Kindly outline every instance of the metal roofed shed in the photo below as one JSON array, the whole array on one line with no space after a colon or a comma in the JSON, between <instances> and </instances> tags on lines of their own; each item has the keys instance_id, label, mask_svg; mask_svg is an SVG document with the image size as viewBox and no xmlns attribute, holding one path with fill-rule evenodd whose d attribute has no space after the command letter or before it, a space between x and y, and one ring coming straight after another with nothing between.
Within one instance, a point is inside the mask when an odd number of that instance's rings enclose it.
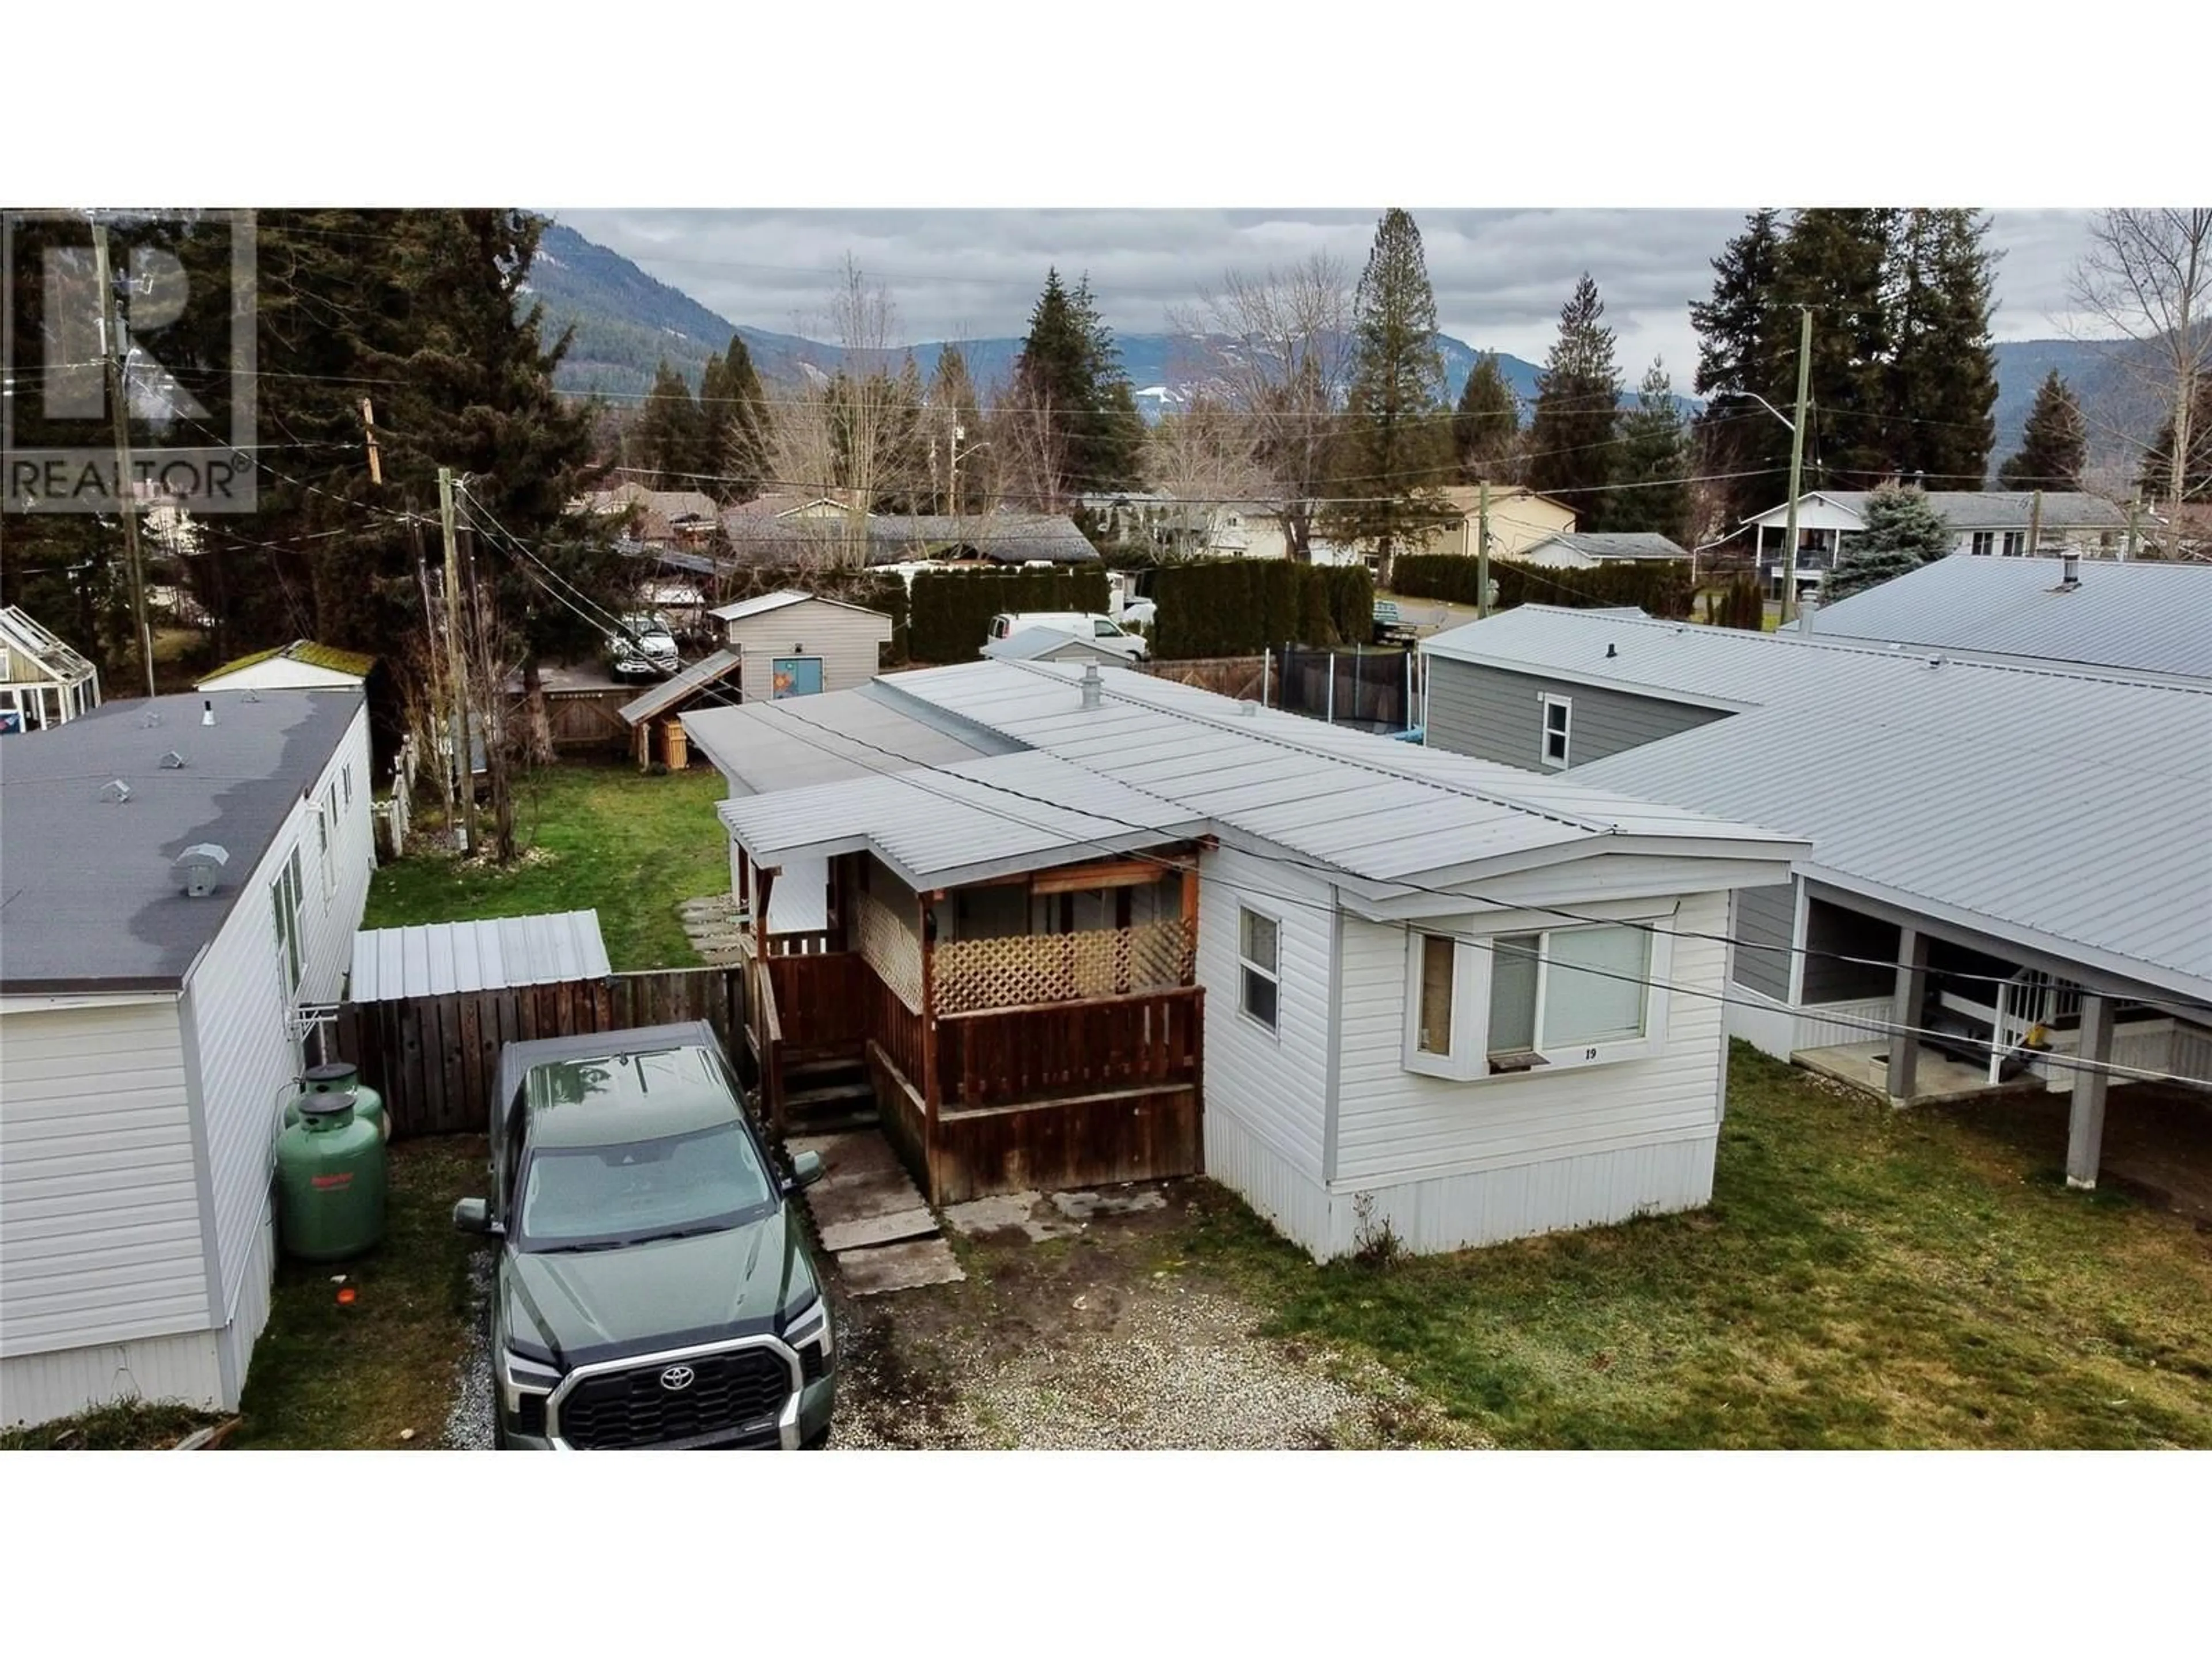
<instances>
[{"instance_id":1,"label":"metal roofed shed","mask_svg":"<svg viewBox=\"0 0 2212 1659\"><path fill-rule=\"evenodd\" d=\"M1996 558L1956 553L1818 610L1809 629L1816 637L1960 651L2212 681L2212 564L2156 561L2045 557Z\"/></svg>"},{"instance_id":2,"label":"metal roofed shed","mask_svg":"<svg viewBox=\"0 0 2212 1659\"><path fill-rule=\"evenodd\" d=\"M595 909L362 931L355 934L347 998L358 1004L518 987L602 980L612 973Z\"/></svg>"},{"instance_id":3,"label":"metal roofed shed","mask_svg":"<svg viewBox=\"0 0 2212 1659\"><path fill-rule=\"evenodd\" d=\"M1123 653L1104 649L1084 636L1044 628L1030 627L1004 638L988 641L981 650L984 656L1000 660L1035 660L1077 663L1095 662L1105 665L1124 665L1127 659Z\"/></svg>"}]
</instances>

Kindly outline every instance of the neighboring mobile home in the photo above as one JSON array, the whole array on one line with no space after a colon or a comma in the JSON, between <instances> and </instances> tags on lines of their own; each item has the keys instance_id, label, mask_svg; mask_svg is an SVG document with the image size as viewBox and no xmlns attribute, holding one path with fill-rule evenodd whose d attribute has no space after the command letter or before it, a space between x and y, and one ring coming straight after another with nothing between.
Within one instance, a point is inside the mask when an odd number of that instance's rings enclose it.
<instances>
[{"instance_id":1,"label":"neighboring mobile home","mask_svg":"<svg viewBox=\"0 0 2212 1659\"><path fill-rule=\"evenodd\" d=\"M1954 539L1954 551L1975 556L2018 557L2034 552L2052 556L2064 550L2086 556L2115 557L2121 550L2127 521L2125 513L2104 498L2078 492L2041 492L2039 504L2035 492L1983 491L1929 491L1925 502L1944 519ZM1803 493L1797 502L1799 547L1796 571L1800 596L1818 591L1844 544L1844 538L1864 530L1866 505L1873 492L1863 490L1820 490ZM1790 505L1786 501L1745 521L1759 574L1771 595L1779 597L1785 561Z\"/></svg>"},{"instance_id":2,"label":"neighboring mobile home","mask_svg":"<svg viewBox=\"0 0 2212 1659\"><path fill-rule=\"evenodd\" d=\"M865 1064L877 1110L933 1200L1207 1170L1320 1259L1357 1249L1364 1230L1387 1225L1414 1249L1437 1251L1706 1201L1724 1091L1721 936L1733 890L1783 881L1799 843L1711 817L1318 724L1114 667L988 660L895 676L813 703L694 712L685 724L732 784L725 806L739 897L754 921L755 1032L770 1105L811 1092L820 1067Z\"/></svg>"},{"instance_id":3,"label":"neighboring mobile home","mask_svg":"<svg viewBox=\"0 0 2212 1659\"><path fill-rule=\"evenodd\" d=\"M351 691L221 693L115 704L52 730L9 739L0 781L0 824L9 878L0 915L0 1420L39 1422L121 1398L174 1399L207 1408L234 1409L268 1307L274 1255L269 1183L274 1137L318 1007L337 1000L372 869L368 714L359 689Z\"/></svg>"},{"instance_id":4,"label":"neighboring mobile home","mask_svg":"<svg viewBox=\"0 0 2212 1659\"><path fill-rule=\"evenodd\" d=\"M1812 842L1790 885L1737 892L1732 908L1729 1030L1764 1049L1879 1088L1900 1103L1929 1097L1930 1045L1893 1035L1960 1023L1980 1057L1958 1088L1993 1086L2026 1064L2028 1079L2075 1093L2069 1179L2094 1183L2106 1086L2136 1074L2212 1082L2212 860L2204 838L2204 808L2212 797L2212 685L2029 662L1698 626L1627 615L1526 605L1429 639L1428 744L1484 758L1555 768L1601 787L1764 824ZM2100 566L2082 582L2124 577L2120 568ZM2137 590L2154 611L2163 598L2148 585ZM2146 639L2165 625L2146 611Z\"/></svg>"}]
</instances>

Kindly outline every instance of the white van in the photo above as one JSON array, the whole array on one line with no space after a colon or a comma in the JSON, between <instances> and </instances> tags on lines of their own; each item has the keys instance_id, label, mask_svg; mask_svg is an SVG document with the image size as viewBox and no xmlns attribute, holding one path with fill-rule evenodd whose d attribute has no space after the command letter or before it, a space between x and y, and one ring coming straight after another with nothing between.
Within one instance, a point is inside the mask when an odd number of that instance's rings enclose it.
<instances>
[{"instance_id":1,"label":"white van","mask_svg":"<svg viewBox=\"0 0 2212 1659\"><path fill-rule=\"evenodd\" d=\"M1100 648L1133 661L1144 660L1150 653L1144 637L1124 630L1114 619L1101 613L1002 613L993 617L988 634L991 640L1005 640L1028 629L1042 629L1083 638Z\"/></svg>"}]
</instances>

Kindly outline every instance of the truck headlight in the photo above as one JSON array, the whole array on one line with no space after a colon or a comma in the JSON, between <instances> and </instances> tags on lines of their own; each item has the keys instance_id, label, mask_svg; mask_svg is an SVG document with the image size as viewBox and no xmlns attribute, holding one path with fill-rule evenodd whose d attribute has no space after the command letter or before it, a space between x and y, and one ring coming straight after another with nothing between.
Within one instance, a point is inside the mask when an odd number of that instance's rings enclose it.
<instances>
[{"instance_id":1,"label":"truck headlight","mask_svg":"<svg viewBox=\"0 0 2212 1659\"><path fill-rule=\"evenodd\" d=\"M561 1381L561 1373L549 1366L503 1348L500 1352L496 1364L496 1373L505 1409L511 1418L522 1416L524 1397L530 1395L541 1402Z\"/></svg>"},{"instance_id":2,"label":"truck headlight","mask_svg":"<svg viewBox=\"0 0 2212 1659\"><path fill-rule=\"evenodd\" d=\"M817 1292L810 1304L787 1320L783 1332L785 1342L799 1352L810 1382L817 1375L816 1364L810 1362L810 1348L818 1355L820 1370L825 1371L834 1358L834 1333L827 1299Z\"/></svg>"}]
</instances>

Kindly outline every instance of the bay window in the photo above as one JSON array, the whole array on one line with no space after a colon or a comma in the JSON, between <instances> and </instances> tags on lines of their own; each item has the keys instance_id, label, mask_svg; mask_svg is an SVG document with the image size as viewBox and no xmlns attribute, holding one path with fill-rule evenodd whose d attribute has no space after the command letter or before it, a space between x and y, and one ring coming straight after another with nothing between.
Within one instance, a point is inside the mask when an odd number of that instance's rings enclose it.
<instances>
[{"instance_id":1,"label":"bay window","mask_svg":"<svg viewBox=\"0 0 2212 1659\"><path fill-rule=\"evenodd\" d=\"M1470 1080L1632 1058L1656 1052L1663 1037L1665 972L1669 940L1647 924L1575 926L1480 936L1416 931L1410 939L1407 1067L1434 1075Z\"/></svg>"}]
</instances>

